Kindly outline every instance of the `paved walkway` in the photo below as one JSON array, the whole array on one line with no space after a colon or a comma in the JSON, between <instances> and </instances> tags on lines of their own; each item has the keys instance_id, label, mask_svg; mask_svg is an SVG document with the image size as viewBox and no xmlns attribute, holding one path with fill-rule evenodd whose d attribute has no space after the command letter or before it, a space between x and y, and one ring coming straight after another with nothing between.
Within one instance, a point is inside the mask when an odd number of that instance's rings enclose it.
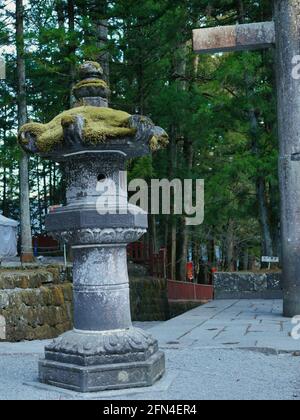
<instances>
[{"instance_id":1,"label":"paved walkway","mask_svg":"<svg viewBox=\"0 0 300 420\"><path fill-rule=\"evenodd\" d=\"M107 392L96 394L82 395L41 385L37 381L37 364L46 342L0 343L0 400L9 399L109 399L136 400L140 399L153 400L217 400L221 399L250 400L264 399L269 400L300 400L300 342L291 338L290 334L293 327L291 320L281 317L282 303L278 301L215 301L164 323L142 323L137 326L147 329L159 339L160 345L166 353L167 375L152 388Z\"/></svg>"},{"instance_id":2,"label":"paved walkway","mask_svg":"<svg viewBox=\"0 0 300 420\"><path fill-rule=\"evenodd\" d=\"M282 317L282 300L220 300L197 308L158 326L154 327L151 331L160 342L161 347L172 347L209 348L251 349L267 353L288 352L300 351L300 341L292 338L291 333L294 326L290 319Z\"/></svg>"}]
</instances>

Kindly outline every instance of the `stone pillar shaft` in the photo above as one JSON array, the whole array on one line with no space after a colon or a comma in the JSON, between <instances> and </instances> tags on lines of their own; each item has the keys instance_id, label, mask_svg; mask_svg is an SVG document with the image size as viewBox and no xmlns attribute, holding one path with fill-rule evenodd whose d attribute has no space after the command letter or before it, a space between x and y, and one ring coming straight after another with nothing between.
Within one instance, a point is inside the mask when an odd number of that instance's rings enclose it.
<instances>
[{"instance_id":1,"label":"stone pillar shaft","mask_svg":"<svg viewBox=\"0 0 300 420\"><path fill-rule=\"evenodd\" d=\"M132 327L130 310L129 289L129 283L127 271L127 254L126 245L117 245L95 245L77 246L73 247L74 263L73 272L74 294L74 327L76 330L95 331L101 331L122 329L126 329Z\"/></svg>"},{"instance_id":2,"label":"stone pillar shaft","mask_svg":"<svg viewBox=\"0 0 300 420\"><path fill-rule=\"evenodd\" d=\"M300 56L300 2L296 0L275 0L275 18L277 62L278 124L280 147L279 169L281 196L281 219L283 274L284 290L284 315L290 317L300 314L300 136L300 86L299 79L294 76L295 64L295 56Z\"/></svg>"}]
</instances>

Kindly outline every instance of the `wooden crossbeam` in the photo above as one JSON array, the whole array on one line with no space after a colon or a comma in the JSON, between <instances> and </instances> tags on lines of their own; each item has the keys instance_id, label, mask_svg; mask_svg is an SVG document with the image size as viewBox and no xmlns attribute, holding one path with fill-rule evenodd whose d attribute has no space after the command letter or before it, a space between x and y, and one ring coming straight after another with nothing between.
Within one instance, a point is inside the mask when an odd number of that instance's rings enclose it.
<instances>
[{"instance_id":1,"label":"wooden crossbeam","mask_svg":"<svg viewBox=\"0 0 300 420\"><path fill-rule=\"evenodd\" d=\"M256 23L230 26L222 26L218 27L197 29L193 31L193 43L194 51L198 53L212 53L230 51L237 51L261 49L268 48L275 44L275 25L273 21L268 22Z\"/></svg>"}]
</instances>

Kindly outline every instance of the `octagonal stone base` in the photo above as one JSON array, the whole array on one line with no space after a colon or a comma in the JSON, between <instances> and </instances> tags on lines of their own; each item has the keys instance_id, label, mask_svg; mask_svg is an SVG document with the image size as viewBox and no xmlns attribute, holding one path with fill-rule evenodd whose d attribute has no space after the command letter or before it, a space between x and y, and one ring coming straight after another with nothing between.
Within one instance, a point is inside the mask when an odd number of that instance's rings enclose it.
<instances>
[{"instance_id":1,"label":"octagonal stone base","mask_svg":"<svg viewBox=\"0 0 300 420\"><path fill-rule=\"evenodd\" d=\"M97 392L107 390L112 390L152 386L158 380L162 377L165 371L165 358L163 352L157 352L146 361L142 362L135 362L120 364L90 366L86 367L46 360L39 361L39 378L40 382L50 385L83 393L90 392Z\"/></svg>"},{"instance_id":2,"label":"octagonal stone base","mask_svg":"<svg viewBox=\"0 0 300 420\"><path fill-rule=\"evenodd\" d=\"M165 354L159 351L157 341L151 335L144 331L136 328L130 328L123 330L95 332L71 331L64 334L45 348L45 359L39 362L39 379L42 383L79 392L97 392L101 391L150 386L163 376L165 369Z\"/></svg>"}]
</instances>

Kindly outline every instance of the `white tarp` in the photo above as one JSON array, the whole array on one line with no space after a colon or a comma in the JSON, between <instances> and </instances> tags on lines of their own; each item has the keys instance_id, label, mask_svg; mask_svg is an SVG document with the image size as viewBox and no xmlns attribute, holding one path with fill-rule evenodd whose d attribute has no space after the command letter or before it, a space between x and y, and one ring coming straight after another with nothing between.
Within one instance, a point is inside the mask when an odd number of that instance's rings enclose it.
<instances>
[{"instance_id":1,"label":"white tarp","mask_svg":"<svg viewBox=\"0 0 300 420\"><path fill-rule=\"evenodd\" d=\"M9 219L4 217L5 216L0 215L0 260L6 258L11 257L15 257L17 254L17 230L19 223L14 220Z\"/></svg>"}]
</instances>

